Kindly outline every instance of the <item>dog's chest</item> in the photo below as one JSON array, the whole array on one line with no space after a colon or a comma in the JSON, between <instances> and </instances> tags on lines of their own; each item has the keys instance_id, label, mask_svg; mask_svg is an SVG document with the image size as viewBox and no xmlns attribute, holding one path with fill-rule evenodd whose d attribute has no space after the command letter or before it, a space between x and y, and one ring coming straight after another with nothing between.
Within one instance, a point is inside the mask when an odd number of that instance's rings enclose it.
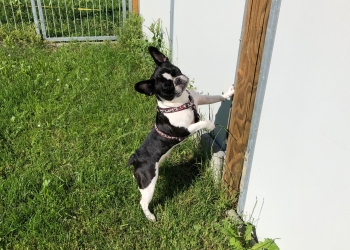
<instances>
[{"instance_id":1,"label":"dog's chest","mask_svg":"<svg viewBox=\"0 0 350 250\"><path fill-rule=\"evenodd\" d=\"M158 102L158 107L167 109L168 108L178 108L176 111L172 112L162 112L168 119L171 125L175 126L176 127L183 127L188 128L191 124L195 123L195 115L194 111L192 107L185 108L181 107L185 104L183 103L189 103L190 101L190 96L189 98L190 93L188 91L184 91L182 95L178 98L177 99L172 101L173 102ZM193 99L193 101L195 105L194 107L196 107L197 103L197 99Z\"/></svg>"},{"instance_id":2,"label":"dog's chest","mask_svg":"<svg viewBox=\"0 0 350 250\"><path fill-rule=\"evenodd\" d=\"M184 110L172 113L168 113L164 114L169 120L170 124L177 127L183 127L187 128L190 125L195 122L194 117L194 113L192 109L187 109L185 110Z\"/></svg>"}]
</instances>

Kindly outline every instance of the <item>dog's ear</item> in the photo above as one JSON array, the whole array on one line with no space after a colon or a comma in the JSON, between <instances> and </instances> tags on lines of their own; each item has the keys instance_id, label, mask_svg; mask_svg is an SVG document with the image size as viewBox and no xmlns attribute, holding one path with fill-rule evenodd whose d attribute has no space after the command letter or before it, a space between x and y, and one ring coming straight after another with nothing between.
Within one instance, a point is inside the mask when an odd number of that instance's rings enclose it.
<instances>
[{"instance_id":1,"label":"dog's ear","mask_svg":"<svg viewBox=\"0 0 350 250\"><path fill-rule=\"evenodd\" d=\"M142 81L135 84L134 89L140 93L150 96L154 94L155 88L155 81L154 79L150 79L148 80Z\"/></svg>"},{"instance_id":2,"label":"dog's ear","mask_svg":"<svg viewBox=\"0 0 350 250\"><path fill-rule=\"evenodd\" d=\"M135 161L135 156L136 155L132 154L129 159L126 165L127 166L133 165Z\"/></svg>"},{"instance_id":3,"label":"dog's ear","mask_svg":"<svg viewBox=\"0 0 350 250\"><path fill-rule=\"evenodd\" d=\"M150 46L148 49L153 59L158 66L162 63L168 61L169 61L167 57L158 50L157 48Z\"/></svg>"}]
</instances>

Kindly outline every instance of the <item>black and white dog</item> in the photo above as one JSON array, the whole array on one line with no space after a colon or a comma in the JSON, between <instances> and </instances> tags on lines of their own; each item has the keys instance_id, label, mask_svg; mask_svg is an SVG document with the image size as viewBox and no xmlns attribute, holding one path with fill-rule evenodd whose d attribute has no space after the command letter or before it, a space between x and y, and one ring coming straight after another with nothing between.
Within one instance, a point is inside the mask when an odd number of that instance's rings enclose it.
<instances>
[{"instance_id":1,"label":"black and white dog","mask_svg":"<svg viewBox=\"0 0 350 250\"><path fill-rule=\"evenodd\" d=\"M142 196L140 203L145 216L152 221L156 221L155 217L150 211L148 207L153 196L158 176L158 170L161 163L169 154L172 148L190 135L201 129L213 130L215 126L210 120L199 121L199 117L196 107L203 104L209 104L222 101L232 96L235 89L231 86L228 92L222 95L201 95L192 90L187 90L189 79L181 72L179 68L171 64L167 57L154 47L149 47L149 52L156 64L155 70L150 79L136 83L135 90L148 96L155 96L158 103L158 110L156 116L156 124L140 147L130 157L126 166L134 165L134 177L136 180Z\"/></svg>"}]
</instances>

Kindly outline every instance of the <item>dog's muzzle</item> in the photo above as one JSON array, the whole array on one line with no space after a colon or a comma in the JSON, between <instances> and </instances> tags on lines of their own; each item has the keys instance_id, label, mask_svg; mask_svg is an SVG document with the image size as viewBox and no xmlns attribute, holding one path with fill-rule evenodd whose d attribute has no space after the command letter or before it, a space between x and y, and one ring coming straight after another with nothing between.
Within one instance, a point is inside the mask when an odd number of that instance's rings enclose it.
<instances>
[{"instance_id":1,"label":"dog's muzzle","mask_svg":"<svg viewBox=\"0 0 350 250\"><path fill-rule=\"evenodd\" d=\"M183 85L187 84L189 80L188 77L185 76L185 75L181 75L177 77L174 79L174 82L175 86L182 85Z\"/></svg>"}]
</instances>

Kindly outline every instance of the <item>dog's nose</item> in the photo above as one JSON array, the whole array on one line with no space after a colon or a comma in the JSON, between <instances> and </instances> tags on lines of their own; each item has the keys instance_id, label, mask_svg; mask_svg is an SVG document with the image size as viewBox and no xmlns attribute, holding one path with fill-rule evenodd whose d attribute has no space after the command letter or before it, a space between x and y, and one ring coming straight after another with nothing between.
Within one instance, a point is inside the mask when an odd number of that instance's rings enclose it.
<instances>
[{"instance_id":1,"label":"dog's nose","mask_svg":"<svg viewBox=\"0 0 350 250\"><path fill-rule=\"evenodd\" d=\"M174 82L176 86L182 84L183 84L182 79L179 77L175 79Z\"/></svg>"}]
</instances>

